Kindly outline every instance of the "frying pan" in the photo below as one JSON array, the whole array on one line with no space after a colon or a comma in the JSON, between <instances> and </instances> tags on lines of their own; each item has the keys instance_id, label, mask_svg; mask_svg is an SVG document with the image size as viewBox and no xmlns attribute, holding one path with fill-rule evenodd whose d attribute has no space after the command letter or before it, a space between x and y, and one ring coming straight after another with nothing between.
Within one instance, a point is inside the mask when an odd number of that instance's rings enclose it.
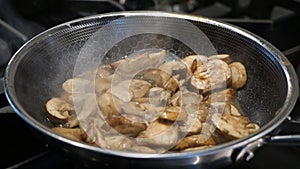
<instances>
[{"instance_id":1,"label":"frying pan","mask_svg":"<svg viewBox=\"0 0 300 169\"><path fill-rule=\"evenodd\" d=\"M265 144L275 143L289 145L299 145L300 135L286 136L272 136L272 132L287 119L297 99L298 93L298 81L292 65L282 53L269 43L261 38L249 32L238 27L214 20L197 16L170 13L154 11L148 11L138 12L126 12L102 14L79 19L62 24L48 30L36 36L21 47L15 54L7 66L4 82L5 92L10 104L17 114L52 143L57 145L70 155L92 166L113 167L177 167L208 168L217 167L239 161L251 159L256 149ZM61 94L61 84L67 79L90 66L114 62L136 51L155 48L164 49L173 57L180 58L192 54L211 55L217 53L226 53L231 55L234 61L242 62L247 69L248 81L245 87L237 93L237 97L244 114L261 127L258 131L248 136L210 148L191 152L165 153L152 156L142 153L136 153L103 149L69 139L53 132L50 128L55 125L48 117L44 104L52 97Z\"/></svg>"}]
</instances>

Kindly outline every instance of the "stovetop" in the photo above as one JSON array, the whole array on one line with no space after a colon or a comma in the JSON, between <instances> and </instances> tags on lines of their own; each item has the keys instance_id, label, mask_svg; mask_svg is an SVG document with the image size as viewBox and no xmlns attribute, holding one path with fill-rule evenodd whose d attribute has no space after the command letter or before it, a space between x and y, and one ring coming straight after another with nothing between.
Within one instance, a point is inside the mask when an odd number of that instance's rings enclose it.
<instances>
[{"instance_id":1,"label":"stovetop","mask_svg":"<svg viewBox=\"0 0 300 169\"><path fill-rule=\"evenodd\" d=\"M181 13L186 13L213 18L234 24L250 31L264 38L275 46L284 53L291 62L299 75L300 73L300 0L267 1L255 0L229 0L225 1L219 0L147 0L64 0L60 1L34 0L27 1L13 0L0 0L0 74L2 77L7 63L13 54L18 48L28 40L42 31L64 22L81 17L96 14L117 11L144 10L150 10L171 11ZM82 166L63 153L59 148L42 139L37 132L30 127L15 113L9 108L8 103L3 93L0 89L0 131L1 135L0 144L1 153L0 164L0 168L65 168L82 168ZM300 151L299 147L286 147L266 145L260 148L255 154L254 158L249 161L231 165L224 168L243 169L260 169L264 168L283 169L298 169L300 165ZM300 133L300 124L289 124L278 134L295 133ZM296 121L300 121L300 104L298 100L290 116Z\"/></svg>"}]
</instances>

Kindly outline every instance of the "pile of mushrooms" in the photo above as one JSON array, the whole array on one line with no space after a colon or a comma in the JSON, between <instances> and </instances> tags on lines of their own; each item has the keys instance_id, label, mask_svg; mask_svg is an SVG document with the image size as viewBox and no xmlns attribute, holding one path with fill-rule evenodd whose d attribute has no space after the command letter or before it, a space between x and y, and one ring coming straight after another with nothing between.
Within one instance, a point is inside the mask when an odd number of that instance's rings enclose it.
<instances>
[{"instance_id":1,"label":"pile of mushrooms","mask_svg":"<svg viewBox=\"0 0 300 169\"><path fill-rule=\"evenodd\" d=\"M244 137L258 130L259 126L243 115L235 97L237 92L246 85L247 77L245 66L239 62L233 62L230 55L224 54L210 56L192 55L178 60L166 61L166 50L156 52L145 52L136 56L117 61L113 63L99 66L96 71L88 71L65 81L62 85L63 92L60 96L51 98L46 104L46 111L53 117L59 121L59 125L51 129L59 134L68 138L103 148L118 150L151 153L181 151L192 151L211 147L232 140Z\"/></svg>"}]
</instances>

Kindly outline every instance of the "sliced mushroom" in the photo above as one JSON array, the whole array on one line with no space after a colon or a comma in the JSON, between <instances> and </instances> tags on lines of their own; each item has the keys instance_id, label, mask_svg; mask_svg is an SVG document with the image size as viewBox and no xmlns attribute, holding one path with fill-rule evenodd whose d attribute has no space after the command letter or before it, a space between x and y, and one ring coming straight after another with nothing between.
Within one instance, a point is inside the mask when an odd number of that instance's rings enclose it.
<instances>
[{"instance_id":1,"label":"sliced mushroom","mask_svg":"<svg viewBox=\"0 0 300 169\"><path fill-rule=\"evenodd\" d=\"M179 89L174 95L173 93L173 96L169 99L168 104L174 106L181 106L181 97L182 93Z\"/></svg>"},{"instance_id":2,"label":"sliced mushroom","mask_svg":"<svg viewBox=\"0 0 300 169\"><path fill-rule=\"evenodd\" d=\"M92 83L90 80L88 80L80 78L72 78L67 80L63 83L62 87L66 92L71 93L87 93L87 92L91 93L93 92Z\"/></svg>"},{"instance_id":3,"label":"sliced mushroom","mask_svg":"<svg viewBox=\"0 0 300 169\"><path fill-rule=\"evenodd\" d=\"M227 63L228 64L230 64L232 62L232 58L231 55L227 54L216 54L218 55L213 55L208 57L208 60L212 60L217 59L221 60Z\"/></svg>"},{"instance_id":4,"label":"sliced mushroom","mask_svg":"<svg viewBox=\"0 0 300 169\"><path fill-rule=\"evenodd\" d=\"M193 135L185 137L179 142L178 142L174 148L175 150L179 150L194 147L204 146L209 145L215 145L215 141L210 137L202 134L197 134L199 135Z\"/></svg>"},{"instance_id":5,"label":"sliced mushroom","mask_svg":"<svg viewBox=\"0 0 300 169\"><path fill-rule=\"evenodd\" d=\"M136 122L131 121L122 116L114 116L116 117L109 118L106 120L111 127L112 127L117 131L122 134L127 135L125 136L135 137L142 131L146 129L146 125L144 123Z\"/></svg>"},{"instance_id":6,"label":"sliced mushroom","mask_svg":"<svg viewBox=\"0 0 300 169\"><path fill-rule=\"evenodd\" d=\"M105 139L104 131L102 128L106 123L103 119L99 118L87 118L80 121L80 127L85 133L86 137L84 141L90 144L104 148L108 147L107 146L107 143ZM109 130L109 134L113 133ZM106 133L108 133L107 130Z\"/></svg>"},{"instance_id":7,"label":"sliced mushroom","mask_svg":"<svg viewBox=\"0 0 300 169\"><path fill-rule=\"evenodd\" d=\"M134 79L132 79L130 84L130 88L129 88L132 93L133 93L133 97L136 98L140 98L146 95L149 91L151 87L151 84L148 82L144 80Z\"/></svg>"},{"instance_id":8,"label":"sliced mushroom","mask_svg":"<svg viewBox=\"0 0 300 169\"><path fill-rule=\"evenodd\" d=\"M237 89L241 88L246 84L247 80L247 75L245 67L242 63L238 62L234 62L230 64L229 65L231 72L232 76L232 80L231 84L233 88Z\"/></svg>"},{"instance_id":9,"label":"sliced mushroom","mask_svg":"<svg viewBox=\"0 0 300 169\"><path fill-rule=\"evenodd\" d=\"M179 87L179 83L177 79L175 78L179 76L180 75L176 75L176 76L169 78L169 80L164 84L164 88L167 90L172 91L170 92L175 92L177 91Z\"/></svg>"},{"instance_id":10,"label":"sliced mushroom","mask_svg":"<svg viewBox=\"0 0 300 169\"><path fill-rule=\"evenodd\" d=\"M194 74L191 79L191 84L195 87L200 90L204 93L208 91L220 88L225 88L231 77L231 71L228 65L224 61L215 59L217 60L211 60L206 63L208 64L201 64L194 73Z\"/></svg>"},{"instance_id":11,"label":"sliced mushroom","mask_svg":"<svg viewBox=\"0 0 300 169\"><path fill-rule=\"evenodd\" d=\"M98 78L105 78L113 74L114 72L114 70L112 66L110 65L102 65L100 66L99 66L97 70L96 75Z\"/></svg>"},{"instance_id":12,"label":"sliced mushroom","mask_svg":"<svg viewBox=\"0 0 300 169\"><path fill-rule=\"evenodd\" d=\"M175 75L177 78L178 81L182 79L186 79L189 75L189 73L186 65L183 63L179 61L169 61L171 62L166 62L159 66L158 69L174 77ZM179 76L176 76L177 74Z\"/></svg>"},{"instance_id":13,"label":"sliced mushroom","mask_svg":"<svg viewBox=\"0 0 300 169\"><path fill-rule=\"evenodd\" d=\"M111 94L110 90L107 90L105 93L100 96L99 96L98 100L98 104L102 113L103 117L105 118L109 117L113 115L119 115L119 112L117 108L116 102L118 98L113 98L112 94Z\"/></svg>"},{"instance_id":14,"label":"sliced mushroom","mask_svg":"<svg viewBox=\"0 0 300 169\"><path fill-rule=\"evenodd\" d=\"M73 105L72 105L64 100L60 98L55 97L51 99L46 103L46 108L49 114L50 114L55 117L59 119L67 119L69 117L71 112L75 110L74 109Z\"/></svg>"},{"instance_id":15,"label":"sliced mushroom","mask_svg":"<svg viewBox=\"0 0 300 169\"><path fill-rule=\"evenodd\" d=\"M160 123L159 121L155 121L151 123L150 123L146 130L140 133L138 137L137 136L137 141L138 145L148 145L165 146L169 146L173 145L177 142L178 136L178 126L175 124L171 125L171 124Z\"/></svg>"},{"instance_id":16,"label":"sliced mushroom","mask_svg":"<svg viewBox=\"0 0 300 169\"><path fill-rule=\"evenodd\" d=\"M112 66L117 70L115 70L115 74L119 76L121 78L126 80L131 79L137 74L143 70L151 68L154 68L160 65L164 62L166 54L166 50L162 50L158 52L149 53L151 52L146 52L138 56L127 58L121 61L119 61L119 63Z\"/></svg>"},{"instance_id":17,"label":"sliced mushroom","mask_svg":"<svg viewBox=\"0 0 300 169\"><path fill-rule=\"evenodd\" d=\"M167 103L171 95L171 92L167 90L163 90L165 89L158 87L154 87L149 90L149 98L150 104L152 104L154 106L162 107L166 106Z\"/></svg>"},{"instance_id":18,"label":"sliced mushroom","mask_svg":"<svg viewBox=\"0 0 300 169\"><path fill-rule=\"evenodd\" d=\"M65 128L59 127L55 127L51 129L53 130L53 131L66 137L73 140L78 141L83 141L83 134L80 128Z\"/></svg>"},{"instance_id":19,"label":"sliced mushroom","mask_svg":"<svg viewBox=\"0 0 300 169\"><path fill-rule=\"evenodd\" d=\"M98 95L100 95L104 93L105 91L111 87L111 84L113 76L111 74L110 76L102 77L100 77L100 76L95 79L95 90Z\"/></svg>"},{"instance_id":20,"label":"sliced mushroom","mask_svg":"<svg viewBox=\"0 0 300 169\"><path fill-rule=\"evenodd\" d=\"M148 153L157 153L155 154L159 153L163 153L167 151L166 149L159 147L160 148L155 148L155 150L152 146L151 148L146 146L134 145L130 150L135 152Z\"/></svg>"},{"instance_id":21,"label":"sliced mushroom","mask_svg":"<svg viewBox=\"0 0 300 169\"><path fill-rule=\"evenodd\" d=\"M186 58L181 59L182 62L186 64L186 65L193 74L194 72L198 66L200 66L201 63L205 63L209 60L208 59L206 56L202 55L192 55L185 57Z\"/></svg>"},{"instance_id":22,"label":"sliced mushroom","mask_svg":"<svg viewBox=\"0 0 300 169\"><path fill-rule=\"evenodd\" d=\"M196 104L196 105L200 103L203 99L203 96L201 94L193 92L191 92L183 88L182 89L182 94L181 98L182 97L181 101L183 105Z\"/></svg>"},{"instance_id":23,"label":"sliced mushroom","mask_svg":"<svg viewBox=\"0 0 300 169\"><path fill-rule=\"evenodd\" d=\"M185 134L190 135L199 134L201 132L202 128L202 123L197 117L197 112L192 113L188 114L188 115L186 119L188 120L185 120L183 125L181 126L180 127L181 132Z\"/></svg>"},{"instance_id":24,"label":"sliced mushroom","mask_svg":"<svg viewBox=\"0 0 300 169\"><path fill-rule=\"evenodd\" d=\"M134 142L127 137L122 135L113 135L111 136L106 136L105 139L107 143L107 148L109 148L115 150L127 150L131 148L133 143Z\"/></svg>"},{"instance_id":25,"label":"sliced mushroom","mask_svg":"<svg viewBox=\"0 0 300 169\"><path fill-rule=\"evenodd\" d=\"M168 81L171 76L165 72L158 69L156 69L152 68L152 69L143 70L143 71L137 74L134 78L137 79L144 80L150 83L151 83L152 86L157 87L163 87L164 84Z\"/></svg>"},{"instance_id":26,"label":"sliced mushroom","mask_svg":"<svg viewBox=\"0 0 300 169\"><path fill-rule=\"evenodd\" d=\"M112 94L120 99L125 102L129 102L134 98L140 98L146 95L149 91L151 87L151 84L148 82L144 80L134 79L130 80L126 80L114 85L112 89Z\"/></svg>"},{"instance_id":27,"label":"sliced mushroom","mask_svg":"<svg viewBox=\"0 0 300 169\"><path fill-rule=\"evenodd\" d=\"M231 88L227 88L227 89L220 91L213 92L209 95L207 100L209 103L216 102L229 102L233 101L234 97L235 99L236 94L236 90L235 90Z\"/></svg>"},{"instance_id":28,"label":"sliced mushroom","mask_svg":"<svg viewBox=\"0 0 300 169\"><path fill-rule=\"evenodd\" d=\"M258 130L259 128L260 127L256 124L251 122L250 121L247 117L243 116L236 116L231 114L225 113L223 115L216 113L215 112L212 116L212 121L213 123L220 132L221 133L226 136L236 139L237 138L241 138L246 136Z\"/></svg>"},{"instance_id":29,"label":"sliced mushroom","mask_svg":"<svg viewBox=\"0 0 300 169\"><path fill-rule=\"evenodd\" d=\"M170 106L166 107L164 112L161 114L160 115L160 119L162 119L170 121L182 120L186 119L187 114L180 108L182 107L174 106Z\"/></svg>"},{"instance_id":30,"label":"sliced mushroom","mask_svg":"<svg viewBox=\"0 0 300 169\"><path fill-rule=\"evenodd\" d=\"M123 81L122 81L118 83L112 84L112 88L111 91L112 95L116 97L124 102L130 102L132 99L134 95L133 94L131 89L130 91L130 86L129 88L131 81L129 80L125 80Z\"/></svg>"},{"instance_id":31,"label":"sliced mushroom","mask_svg":"<svg viewBox=\"0 0 300 169\"><path fill-rule=\"evenodd\" d=\"M208 105L207 105L202 102L199 104L199 110L197 112L197 119L198 117L199 121L204 122L206 121L208 117L209 109Z\"/></svg>"}]
</instances>

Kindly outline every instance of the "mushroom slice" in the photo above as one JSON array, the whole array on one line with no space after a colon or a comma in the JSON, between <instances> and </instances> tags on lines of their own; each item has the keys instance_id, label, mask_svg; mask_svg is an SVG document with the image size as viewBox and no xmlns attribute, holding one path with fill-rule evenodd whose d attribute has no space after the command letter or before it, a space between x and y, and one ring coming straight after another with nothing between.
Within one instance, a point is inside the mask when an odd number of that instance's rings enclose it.
<instances>
[{"instance_id":1,"label":"mushroom slice","mask_svg":"<svg viewBox=\"0 0 300 169\"><path fill-rule=\"evenodd\" d=\"M55 127L51 129L56 133L60 134L70 139L77 141L82 141L83 139L83 134L80 128L65 128L59 127Z\"/></svg>"},{"instance_id":2,"label":"mushroom slice","mask_svg":"<svg viewBox=\"0 0 300 169\"><path fill-rule=\"evenodd\" d=\"M165 89L158 87L154 87L149 90L149 100L151 105L152 103L152 105L161 107L162 106L166 106L167 103L171 95L171 92L167 90L163 90Z\"/></svg>"},{"instance_id":3,"label":"mushroom slice","mask_svg":"<svg viewBox=\"0 0 300 169\"><path fill-rule=\"evenodd\" d=\"M107 144L107 148L109 148L115 150L126 150L131 148L133 143L132 140L131 141L128 137L121 135L114 135L110 136L106 136L105 139Z\"/></svg>"},{"instance_id":4,"label":"mushroom slice","mask_svg":"<svg viewBox=\"0 0 300 169\"><path fill-rule=\"evenodd\" d=\"M217 55L213 55L208 57L208 60L212 60L217 59L222 60L228 64L229 64L232 62L232 58L231 55L227 54L219 54Z\"/></svg>"},{"instance_id":5,"label":"mushroom slice","mask_svg":"<svg viewBox=\"0 0 300 169\"><path fill-rule=\"evenodd\" d=\"M151 52L153 53L147 52L146 52L138 56L136 56L130 57L124 60L119 61L118 64L114 64L113 66L116 70L115 69L115 74L119 76L123 79L131 79L142 70L148 69L150 68L157 67L163 63L165 59L166 54L166 50L162 50L158 52Z\"/></svg>"},{"instance_id":6,"label":"mushroom slice","mask_svg":"<svg viewBox=\"0 0 300 169\"><path fill-rule=\"evenodd\" d=\"M191 84L202 92L204 93L208 91L220 88L225 88L227 84L231 78L231 71L228 65L224 61L220 60L211 60L206 63L208 64L203 63L199 66L198 67L191 79Z\"/></svg>"},{"instance_id":7,"label":"mushroom slice","mask_svg":"<svg viewBox=\"0 0 300 169\"><path fill-rule=\"evenodd\" d=\"M122 81L118 83L112 84L113 85L111 91L112 95L125 102L130 102L132 100L133 96L133 92L131 91L129 85L130 87L130 83L131 81L129 80L126 80Z\"/></svg>"},{"instance_id":8,"label":"mushroom slice","mask_svg":"<svg viewBox=\"0 0 300 169\"><path fill-rule=\"evenodd\" d=\"M246 83L247 81L247 75L246 70L243 64L239 62L234 62L230 64L229 65L231 72L232 75L231 80L232 78L231 83L232 87L236 89L242 88Z\"/></svg>"},{"instance_id":9,"label":"mushroom slice","mask_svg":"<svg viewBox=\"0 0 300 169\"><path fill-rule=\"evenodd\" d=\"M189 135L199 134L201 132L202 128L202 123L197 117L197 113L192 113L188 114L186 122L185 120L183 126L180 126L181 132L186 134Z\"/></svg>"},{"instance_id":10,"label":"mushroom slice","mask_svg":"<svg viewBox=\"0 0 300 169\"><path fill-rule=\"evenodd\" d=\"M146 95L151 87L151 85L149 82L142 80L137 79L134 79L130 80L126 80L114 85L112 89L112 94L120 99L125 102L129 102L134 98L140 98Z\"/></svg>"},{"instance_id":11,"label":"mushroom slice","mask_svg":"<svg viewBox=\"0 0 300 169\"><path fill-rule=\"evenodd\" d=\"M169 121L184 120L186 118L187 114L181 110L181 107L175 106L169 106L167 107L166 107L164 112L160 115L160 119L168 120Z\"/></svg>"},{"instance_id":12,"label":"mushroom slice","mask_svg":"<svg viewBox=\"0 0 300 169\"><path fill-rule=\"evenodd\" d=\"M172 89L175 89L176 86L182 86L189 78L190 80L191 75L192 75L185 64L179 61L169 61L171 62L166 62L163 64L159 66L159 69L169 75L173 77L167 81L164 85L164 88L168 88L168 86L171 84L173 85L170 85L175 87L170 90L173 91ZM170 84L166 84L169 83L171 83Z\"/></svg>"},{"instance_id":13,"label":"mushroom slice","mask_svg":"<svg viewBox=\"0 0 300 169\"><path fill-rule=\"evenodd\" d=\"M256 124L251 122L250 121L247 117L243 116L236 116L231 114L225 113L223 115L216 113L214 113L211 120L218 130L218 131L224 135L230 137L228 138L233 138L235 139L244 137L258 130L259 128L260 127Z\"/></svg>"},{"instance_id":14,"label":"mushroom slice","mask_svg":"<svg viewBox=\"0 0 300 169\"><path fill-rule=\"evenodd\" d=\"M177 142L178 136L178 126L175 124L172 125L170 124L161 123L157 120L153 122L149 124L149 125L145 131L141 132L137 138L137 141L138 145L150 145L165 146L169 146L173 145Z\"/></svg>"},{"instance_id":15,"label":"mushroom slice","mask_svg":"<svg viewBox=\"0 0 300 169\"><path fill-rule=\"evenodd\" d=\"M170 99L169 98L168 104L174 106L181 106L181 97L182 93L179 89L175 94L174 93Z\"/></svg>"},{"instance_id":16,"label":"mushroom slice","mask_svg":"<svg viewBox=\"0 0 300 169\"><path fill-rule=\"evenodd\" d=\"M207 101L209 102L207 103L220 102L230 102L235 98L236 94L236 90L235 90L231 88L227 88L227 89L220 91L214 92L209 95Z\"/></svg>"},{"instance_id":17,"label":"mushroom slice","mask_svg":"<svg viewBox=\"0 0 300 169\"><path fill-rule=\"evenodd\" d=\"M95 80L95 90L98 95L102 94L103 93L108 89L111 87L111 83L112 81L113 75L109 75L111 76L102 77L98 76L97 77Z\"/></svg>"},{"instance_id":18,"label":"mushroom slice","mask_svg":"<svg viewBox=\"0 0 300 169\"><path fill-rule=\"evenodd\" d=\"M191 92L183 88L182 92L182 96L180 97L182 97L181 101L183 105L195 104L199 104L202 101L203 97L202 95L194 92Z\"/></svg>"},{"instance_id":19,"label":"mushroom slice","mask_svg":"<svg viewBox=\"0 0 300 169\"><path fill-rule=\"evenodd\" d=\"M93 90L92 89L92 82L89 80L84 79L80 78L72 78L67 80L63 83L62 87L66 92L71 93L85 93L90 92L90 94Z\"/></svg>"},{"instance_id":20,"label":"mushroom slice","mask_svg":"<svg viewBox=\"0 0 300 169\"><path fill-rule=\"evenodd\" d=\"M55 117L59 119L66 119L70 116L70 112L73 111L74 111L74 109L73 105L72 105L64 100L63 100L60 98L55 97L51 99L46 103L46 108L49 114L50 114Z\"/></svg>"},{"instance_id":21,"label":"mushroom slice","mask_svg":"<svg viewBox=\"0 0 300 169\"><path fill-rule=\"evenodd\" d=\"M142 131L146 129L146 125L144 123L136 122L131 121L126 118L122 116L117 116L109 118L105 121L107 121L107 123L117 131L122 134L127 135L125 136L135 137Z\"/></svg>"},{"instance_id":22,"label":"mushroom slice","mask_svg":"<svg viewBox=\"0 0 300 169\"><path fill-rule=\"evenodd\" d=\"M112 66L110 65L101 65L101 66L97 68L96 77L100 78L104 78L109 76L113 74L114 72L114 70Z\"/></svg>"},{"instance_id":23,"label":"mushroom slice","mask_svg":"<svg viewBox=\"0 0 300 169\"><path fill-rule=\"evenodd\" d=\"M137 79L144 80L150 83L151 83L152 86L157 87L163 87L164 84L168 81L171 76L165 72L161 70L152 68L152 69L143 70L143 71L137 74L134 78Z\"/></svg>"},{"instance_id":24,"label":"mushroom slice","mask_svg":"<svg viewBox=\"0 0 300 169\"><path fill-rule=\"evenodd\" d=\"M179 61L169 61L171 62L166 62L159 66L158 69L165 72L170 75L172 76L179 75L177 80L183 79L187 78L188 74L189 73L185 64Z\"/></svg>"},{"instance_id":25,"label":"mushroom slice","mask_svg":"<svg viewBox=\"0 0 300 169\"><path fill-rule=\"evenodd\" d=\"M204 122L206 121L208 116L209 110L209 109L208 105L207 105L202 102L199 104L199 110L197 112L197 116L199 120L199 121Z\"/></svg>"},{"instance_id":26,"label":"mushroom slice","mask_svg":"<svg viewBox=\"0 0 300 169\"><path fill-rule=\"evenodd\" d=\"M111 94L110 90L107 90L106 92L99 96L98 101L98 106L99 106L102 113L102 116L105 118L109 117L113 115L119 115L119 112L117 108L116 102L118 98L113 98L112 94Z\"/></svg>"},{"instance_id":27,"label":"mushroom slice","mask_svg":"<svg viewBox=\"0 0 300 169\"><path fill-rule=\"evenodd\" d=\"M162 148L155 149L151 147L152 148L145 146L134 145L130 150L134 151L132 152L148 153L163 153L167 151L166 149Z\"/></svg>"},{"instance_id":28,"label":"mushroom slice","mask_svg":"<svg viewBox=\"0 0 300 169\"><path fill-rule=\"evenodd\" d=\"M179 76L180 75L176 75L176 76L169 78L169 80L165 83L164 87L167 91L168 90L172 92L176 92L177 91L179 87L179 83L177 79L175 78Z\"/></svg>"},{"instance_id":29,"label":"mushroom slice","mask_svg":"<svg viewBox=\"0 0 300 169\"><path fill-rule=\"evenodd\" d=\"M207 56L201 55L192 55L188 56L180 60L185 64L186 64L186 65L192 73L193 73L200 64L200 63L204 62L205 64L208 60Z\"/></svg>"},{"instance_id":30,"label":"mushroom slice","mask_svg":"<svg viewBox=\"0 0 300 169\"><path fill-rule=\"evenodd\" d=\"M130 85L130 91L133 93L133 97L136 98L140 98L146 95L149 91L151 87L151 84L148 82L144 80L134 79L132 79Z\"/></svg>"},{"instance_id":31,"label":"mushroom slice","mask_svg":"<svg viewBox=\"0 0 300 169\"><path fill-rule=\"evenodd\" d=\"M178 142L174 148L175 150L179 150L194 147L196 147L210 145L215 145L215 141L210 137L206 135L200 134L196 135L193 135L185 137L180 141Z\"/></svg>"}]
</instances>

